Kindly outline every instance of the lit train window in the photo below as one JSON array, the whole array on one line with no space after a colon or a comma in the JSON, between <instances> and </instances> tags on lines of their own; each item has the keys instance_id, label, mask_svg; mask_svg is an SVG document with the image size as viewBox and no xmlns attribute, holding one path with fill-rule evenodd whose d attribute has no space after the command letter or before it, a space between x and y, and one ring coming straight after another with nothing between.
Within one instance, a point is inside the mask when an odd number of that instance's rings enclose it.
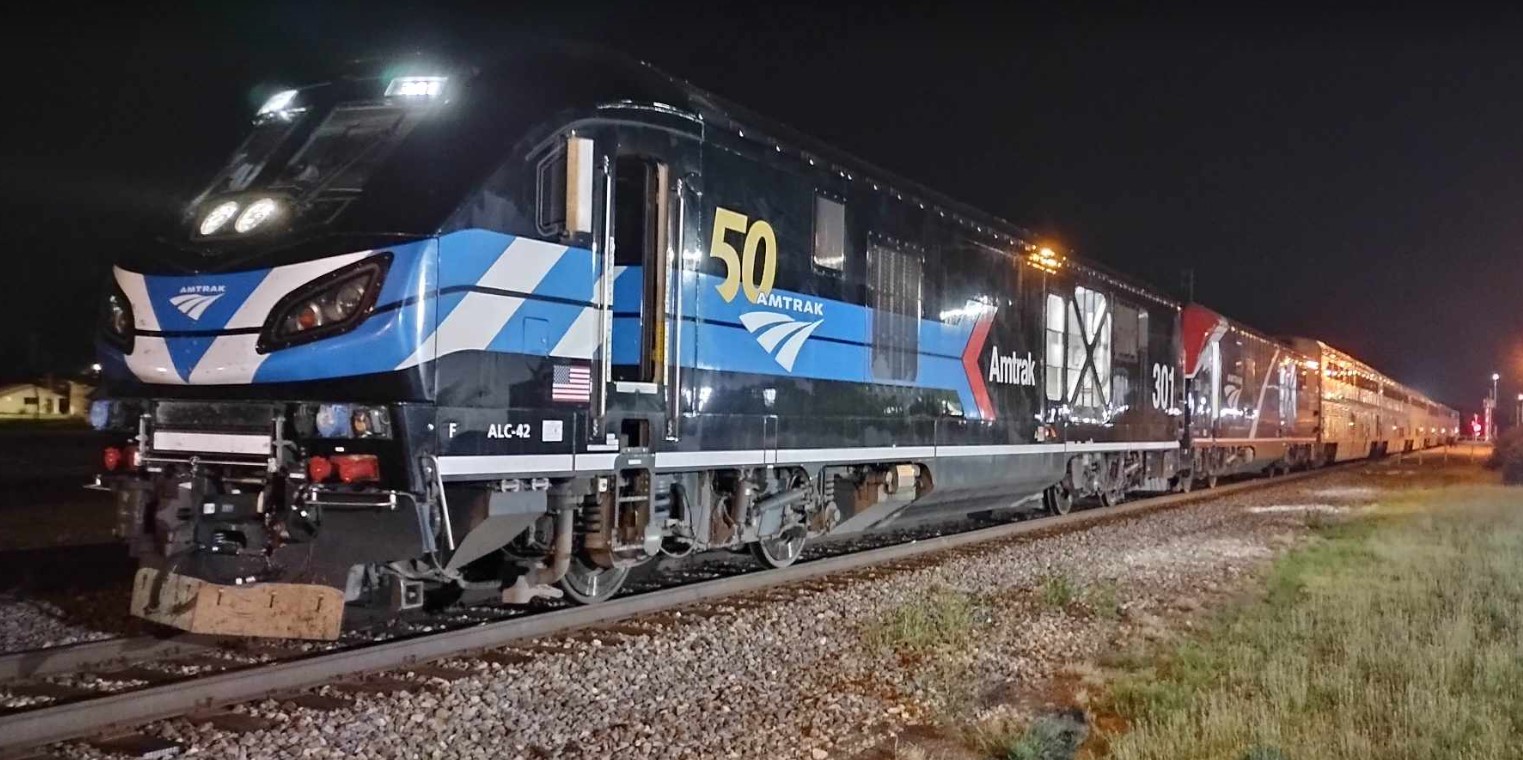
<instances>
[{"instance_id":1,"label":"lit train window","mask_svg":"<svg viewBox=\"0 0 1523 760\"><path fill-rule=\"evenodd\" d=\"M1048 294L1046 304L1045 336L1046 340L1045 383L1047 400L1059 402L1064 401L1064 341L1065 333L1064 324L1066 305L1065 299L1057 294Z\"/></svg>"},{"instance_id":2,"label":"lit train window","mask_svg":"<svg viewBox=\"0 0 1523 760\"><path fill-rule=\"evenodd\" d=\"M1108 299L1104 294L1082 287L1075 289L1073 308L1068 315L1067 328L1067 355L1068 392L1076 408L1094 410L1106 406L1111 376L1111 324Z\"/></svg>"},{"instance_id":3,"label":"lit train window","mask_svg":"<svg viewBox=\"0 0 1523 760\"><path fill-rule=\"evenodd\" d=\"M815 215L813 261L819 267L839 272L844 269L845 259L845 208L843 203L823 196L815 196Z\"/></svg>"}]
</instances>

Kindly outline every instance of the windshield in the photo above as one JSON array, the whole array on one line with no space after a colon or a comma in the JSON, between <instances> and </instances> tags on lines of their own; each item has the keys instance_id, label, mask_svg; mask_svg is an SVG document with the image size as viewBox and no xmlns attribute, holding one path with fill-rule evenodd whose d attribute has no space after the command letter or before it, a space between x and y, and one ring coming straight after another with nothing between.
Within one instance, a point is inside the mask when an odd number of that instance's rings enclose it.
<instances>
[{"instance_id":1,"label":"windshield","mask_svg":"<svg viewBox=\"0 0 1523 760\"><path fill-rule=\"evenodd\" d=\"M383 105L346 105L335 108L314 132L303 147L286 166L272 186L293 189L299 195L309 195L328 190L358 192L390 150L404 138L419 121L425 109Z\"/></svg>"},{"instance_id":2,"label":"windshield","mask_svg":"<svg viewBox=\"0 0 1523 760\"><path fill-rule=\"evenodd\" d=\"M272 155L295 127L299 120L270 119L259 123L234 153L226 166L210 184L203 195L246 190L263 168Z\"/></svg>"}]
</instances>

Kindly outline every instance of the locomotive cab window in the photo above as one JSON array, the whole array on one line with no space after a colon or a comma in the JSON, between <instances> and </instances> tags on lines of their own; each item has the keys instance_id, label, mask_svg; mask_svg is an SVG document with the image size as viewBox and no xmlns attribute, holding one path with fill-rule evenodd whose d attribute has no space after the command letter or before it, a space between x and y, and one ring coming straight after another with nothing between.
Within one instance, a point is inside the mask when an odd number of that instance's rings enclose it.
<instances>
[{"instance_id":1,"label":"locomotive cab window","mask_svg":"<svg viewBox=\"0 0 1523 760\"><path fill-rule=\"evenodd\" d=\"M873 241L868 249L869 306L872 310L872 374L875 379L894 381L912 381L916 379L918 367L918 328L921 311L922 281L922 265L918 256Z\"/></svg>"},{"instance_id":2,"label":"locomotive cab window","mask_svg":"<svg viewBox=\"0 0 1523 760\"><path fill-rule=\"evenodd\" d=\"M320 125L274 183L273 187L292 188L302 195L326 191L359 192L390 151L403 140L422 119L425 112L418 109L391 106L343 105L334 109Z\"/></svg>"},{"instance_id":3,"label":"locomotive cab window","mask_svg":"<svg viewBox=\"0 0 1523 760\"><path fill-rule=\"evenodd\" d=\"M815 195L813 262L818 267L836 272L843 272L845 264L845 207L843 203L822 195Z\"/></svg>"},{"instance_id":4,"label":"locomotive cab window","mask_svg":"<svg viewBox=\"0 0 1523 760\"><path fill-rule=\"evenodd\" d=\"M564 146L559 145L538 159L536 167L536 193L535 224L539 233L547 236L560 234L565 228L566 214L566 182L567 160Z\"/></svg>"}]
</instances>

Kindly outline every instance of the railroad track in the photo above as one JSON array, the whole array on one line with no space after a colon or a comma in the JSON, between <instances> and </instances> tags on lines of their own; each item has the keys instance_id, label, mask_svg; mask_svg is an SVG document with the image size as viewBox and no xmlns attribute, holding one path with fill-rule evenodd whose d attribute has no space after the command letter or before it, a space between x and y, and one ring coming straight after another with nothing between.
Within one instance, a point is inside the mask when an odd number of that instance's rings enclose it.
<instances>
[{"instance_id":1,"label":"railroad track","mask_svg":"<svg viewBox=\"0 0 1523 760\"><path fill-rule=\"evenodd\" d=\"M427 663L453 656L487 652L536 639L602 626L691 606L716 603L782 586L805 585L818 579L912 569L948 559L947 554L987 551L1007 540L1066 531L1149 512L1324 475L1344 468L1336 467L1226 485L1214 489L1156 497L1054 517L1009 523L857 551L844 550L777 570L741 572L625 596L590 607L565 606L489 620L491 613L464 611L456 625L436 632L400 633L390 640L313 645L313 651L263 650L258 641L231 648L227 639L184 635L161 639L114 639L0 656L0 690L43 695L40 704L13 706L0 715L0 758L39 746L129 729L149 722L193 714L207 716L220 707L278 696L298 694L313 687L384 671L427 670ZM91 678L105 689L82 687L78 674L88 671L101 673ZM34 683L32 690L10 684L19 678ZM148 661L167 666L158 670L133 665Z\"/></svg>"}]
</instances>

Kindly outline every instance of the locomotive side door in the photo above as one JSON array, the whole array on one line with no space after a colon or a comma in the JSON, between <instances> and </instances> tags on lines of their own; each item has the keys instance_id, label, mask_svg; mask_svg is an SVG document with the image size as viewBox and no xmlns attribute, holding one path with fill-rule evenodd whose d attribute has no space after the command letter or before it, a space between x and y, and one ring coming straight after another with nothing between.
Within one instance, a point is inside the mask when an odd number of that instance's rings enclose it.
<instances>
[{"instance_id":1,"label":"locomotive side door","mask_svg":"<svg viewBox=\"0 0 1523 760\"><path fill-rule=\"evenodd\" d=\"M683 330L684 312L691 312L692 281L686 274L684 251L697 250L695 208L700 156L697 124L680 113L641 112L641 121L662 123L635 126L623 121L607 131L608 152L604 156L604 226L599 267L599 301L603 306L594 419L589 431L595 444L640 449L651 449L657 440L674 441L679 438L683 355L692 353L691 329Z\"/></svg>"}]
</instances>

